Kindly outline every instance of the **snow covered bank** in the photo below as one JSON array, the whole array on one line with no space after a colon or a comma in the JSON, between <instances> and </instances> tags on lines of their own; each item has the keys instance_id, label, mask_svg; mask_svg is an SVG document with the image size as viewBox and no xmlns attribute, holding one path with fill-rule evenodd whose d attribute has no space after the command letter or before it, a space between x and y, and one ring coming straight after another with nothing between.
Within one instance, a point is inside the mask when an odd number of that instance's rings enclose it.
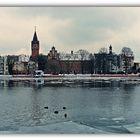
<instances>
[{"instance_id":1,"label":"snow covered bank","mask_svg":"<svg viewBox=\"0 0 140 140\"><path fill-rule=\"evenodd\" d=\"M42 80L55 81L57 80L62 81L66 81L64 80L71 81L75 81L82 80L80 81L96 80L102 80L107 81L111 80L126 81L140 81L140 77L137 75L103 75L95 74L97 75L93 74L95 75L87 74L79 74L75 75L71 74L63 75L55 75L47 74L42 77L36 78L31 76L25 75L0 75L0 80L24 80L22 81L26 80L33 81L40 79Z\"/></svg>"},{"instance_id":2,"label":"snow covered bank","mask_svg":"<svg viewBox=\"0 0 140 140\"><path fill-rule=\"evenodd\" d=\"M113 125L109 126L99 126L91 127L87 125L81 124L71 121L66 121L68 122L63 122L47 124L42 126L24 126L17 128L9 130L10 129L2 131L0 131L0 134L140 134L140 124L136 124L122 125L117 126Z\"/></svg>"},{"instance_id":3,"label":"snow covered bank","mask_svg":"<svg viewBox=\"0 0 140 140\"><path fill-rule=\"evenodd\" d=\"M66 122L64 122L54 123L42 126L38 126L26 127L20 127L18 130L12 131L13 130L9 131L10 130L6 131L7 130L3 131L0 131L1 134L95 134L93 133L98 134L107 134L110 132L107 132L94 128L84 125L80 124L70 121Z\"/></svg>"},{"instance_id":4,"label":"snow covered bank","mask_svg":"<svg viewBox=\"0 0 140 140\"><path fill-rule=\"evenodd\" d=\"M11 75L0 75L0 80L8 80L14 76Z\"/></svg>"}]
</instances>

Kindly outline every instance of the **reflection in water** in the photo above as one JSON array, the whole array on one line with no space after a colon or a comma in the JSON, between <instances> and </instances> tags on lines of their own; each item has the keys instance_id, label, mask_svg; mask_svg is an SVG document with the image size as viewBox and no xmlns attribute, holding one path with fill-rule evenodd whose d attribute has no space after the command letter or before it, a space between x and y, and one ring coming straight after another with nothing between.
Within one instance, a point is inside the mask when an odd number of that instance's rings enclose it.
<instances>
[{"instance_id":1,"label":"reflection in water","mask_svg":"<svg viewBox=\"0 0 140 140\"><path fill-rule=\"evenodd\" d=\"M8 81L8 86L6 87L13 87L14 86L14 82L11 80Z\"/></svg>"},{"instance_id":2,"label":"reflection in water","mask_svg":"<svg viewBox=\"0 0 140 140\"><path fill-rule=\"evenodd\" d=\"M139 92L140 88L139 84L135 83L127 83L119 81L87 81L85 82L81 81L74 83L70 81L60 83L60 81L50 83L49 81L45 81L40 85L36 85L34 81L1 81L0 84L0 126L10 126L19 127L23 125L27 126L40 125L45 125L49 123L68 121L69 120L91 126L98 127L102 126L106 127L108 126L117 125L128 124L140 121L140 112L139 108L140 104L140 96Z\"/></svg>"},{"instance_id":3,"label":"reflection in water","mask_svg":"<svg viewBox=\"0 0 140 140\"><path fill-rule=\"evenodd\" d=\"M39 98L38 94L39 94L36 88L35 90L33 90L31 98L31 102L32 104L31 103L32 107L32 112L31 116L33 121L34 121L35 125L36 125L40 124L40 120L42 116L42 115L39 104Z\"/></svg>"},{"instance_id":4,"label":"reflection in water","mask_svg":"<svg viewBox=\"0 0 140 140\"><path fill-rule=\"evenodd\" d=\"M40 86L44 85L44 79L40 78L36 78L35 81L34 85L37 86L42 87Z\"/></svg>"}]
</instances>

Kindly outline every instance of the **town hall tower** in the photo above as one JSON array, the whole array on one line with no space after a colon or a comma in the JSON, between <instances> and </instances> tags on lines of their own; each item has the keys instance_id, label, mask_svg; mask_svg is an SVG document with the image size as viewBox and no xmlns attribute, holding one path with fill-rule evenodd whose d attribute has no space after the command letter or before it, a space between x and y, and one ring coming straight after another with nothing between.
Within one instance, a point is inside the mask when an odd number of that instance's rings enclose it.
<instances>
[{"instance_id":1,"label":"town hall tower","mask_svg":"<svg viewBox=\"0 0 140 140\"><path fill-rule=\"evenodd\" d=\"M31 42L31 58L34 60L38 57L39 53L39 42L36 31L36 27L35 29L34 36L33 35L33 40Z\"/></svg>"}]
</instances>

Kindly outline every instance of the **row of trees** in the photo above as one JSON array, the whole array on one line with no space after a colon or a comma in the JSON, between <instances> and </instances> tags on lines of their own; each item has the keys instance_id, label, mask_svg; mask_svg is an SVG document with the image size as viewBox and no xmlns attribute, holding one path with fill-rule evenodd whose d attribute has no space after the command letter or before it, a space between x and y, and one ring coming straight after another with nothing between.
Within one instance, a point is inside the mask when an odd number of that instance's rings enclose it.
<instances>
[{"instance_id":1,"label":"row of trees","mask_svg":"<svg viewBox=\"0 0 140 140\"><path fill-rule=\"evenodd\" d=\"M86 50L81 49L77 51L76 54L79 54L81 56L81 60L83 60L88 57L86 56L89 56L89 58L92 58L92 54L90 53ZM133 51L132 52L131 48L125 47L123 47L120 54L126 56L134 56ZM107 54L108 53L108 49L104 47L102 48L100 48L98 53L102 54L103 53ZM60 54L64 55L66 54L62 53Z\"/></svg>"}]
</instances>

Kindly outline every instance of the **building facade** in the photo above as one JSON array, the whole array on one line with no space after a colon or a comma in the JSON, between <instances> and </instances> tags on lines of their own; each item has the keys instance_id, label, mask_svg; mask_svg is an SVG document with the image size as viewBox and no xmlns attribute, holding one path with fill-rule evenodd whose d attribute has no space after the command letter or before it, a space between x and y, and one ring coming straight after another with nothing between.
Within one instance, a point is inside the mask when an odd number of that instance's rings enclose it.
<instances>
[{"instance_id":1,"label":"building facade","mask_svg":"<svg viewBox=\"0 0 140 140\"><path fill-rule=\"evenodd\" d=\"M0 75L5 75L9 74L8 69L7 56L2 57L1 55L0 57Z\"/></svg>"},{"instance_id":2,"label":"building facade","mask_svg":"<svg viewBox=\"0 0 140 140\"><path fill-rule=\"evenodd\" d=\"M18 56L18 61L21 62L28 62L30 58L30 56L22 54Z\"/></svg>"},{"instance_id":3,"label":"building facade","mask_svg":"<svg viewBox=\"0 0 140 140\"><path fill-rule=\"evenodd\" d=\"M48 60L59 60L59 54L55 48L54 46L53 46L48 54Z\"/></svg>"},{"instance_id":4,"label":"building facade","mask_svg":"<svg viewBox=\"0 0 140 140\"><path fill-rule=\"evenodd\" d=\"M120 55L122 62L121 66L122 64L122 71L124 71L126 73L131 73L132 71L132 69L134 65L134 56L132 55L124 55L122 54Z\"/></svg>"},{"instance_id":5,"label":"building facade","mask_svg":"<svg viewBox=\"0 0 140 140\"><path fill-rule=\"evenodd\" d=\"M93 71L94 66L93 64L93 60L89 59L89 56L85 56L83 60L81 55L77 53L73 53L73 51L70 51L72 52L68 54L64 53L61 53L61 54L57 52L58 51L54 48L56 47L52 47L52 48L48 54L47 66L44 72L50 74L82 74L93 73L94 69Z\"/></svg>"},{"instance_id":6,"label":"building facade","mask_svg":"<svg viewBox=\"0 0 140 140\"><path fill-rule=\"evenodd\" d=\"M24 62L18 61L16 62L14 62L13 69L13 74L28 74L28 62Z\"/></svg>"},{"instance_id":7,"label":"building facade","mask_svg":"<svg viewBox=\"0 0 140 140\"><path fill-rule=\"evenodd\" d=\"M109 53L100 53L94 54L95 58L94 62L95 68L95 73L98 74L108 74L119 73L121 71L122 67L122 65L120 64L122 64L120 55L118 55L112 52L112 46L110 45L109 49Z\"/></svg>"}]
</instances>

